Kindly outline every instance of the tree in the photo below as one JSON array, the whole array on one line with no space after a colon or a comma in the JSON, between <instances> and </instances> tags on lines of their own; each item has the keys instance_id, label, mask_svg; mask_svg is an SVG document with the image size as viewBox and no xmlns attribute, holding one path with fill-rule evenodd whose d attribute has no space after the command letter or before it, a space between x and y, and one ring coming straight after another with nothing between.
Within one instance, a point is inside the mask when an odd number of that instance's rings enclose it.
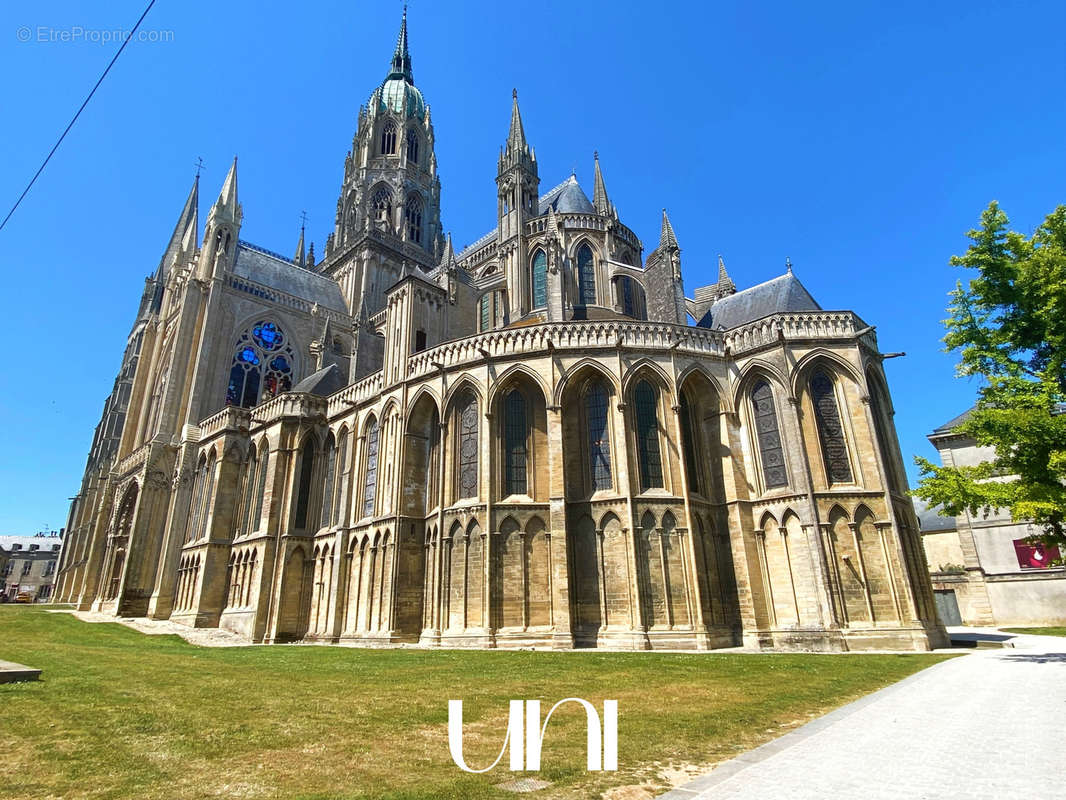
<instances>
[{"instance_id":1,"label":"tree","mask_svg":"<svg viewBox=\"0 0 1066 800\"><path fill-rule=\"evenodd\" d=\"M931 504L943 504L944 514L957 515L964 509L973 514L995 508L1008 509L1014 518L1032 520L1043 532L1037 537L1048 544L1066 544L1066 294L1066 206L1057 207L1029 238L1009 230L1007 216L994 201L982 214L980 228L969 232L971 244L965 255L951 257L951 265L977 271L965 288L960 280L951 295L944 349L960 353L957 375L982 379L976 408L958 430L994 450L994 460L977 466L941 467L917 456L921 479L913 493Z\"/></svg>"}]
</instances>

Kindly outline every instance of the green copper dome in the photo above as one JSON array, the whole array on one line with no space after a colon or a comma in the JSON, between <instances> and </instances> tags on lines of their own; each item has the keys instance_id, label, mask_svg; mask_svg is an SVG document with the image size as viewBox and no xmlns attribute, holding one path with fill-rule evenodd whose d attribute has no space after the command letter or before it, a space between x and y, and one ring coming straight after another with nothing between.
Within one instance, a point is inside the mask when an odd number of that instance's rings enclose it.
<instances>
[{"instance_id":1,"label":"green copper dome","mask_svg":"<svg viewBox=\"0 0 1066 800\"><path fill-rule=\"evenodd\" d=\"M375 90L370 101L370 107L380 112L389 111L411 117L425 118L425 104L420 91L412 84L407 82L404 78L390 75L380 88Z\"/></svg>"}]
</instances>

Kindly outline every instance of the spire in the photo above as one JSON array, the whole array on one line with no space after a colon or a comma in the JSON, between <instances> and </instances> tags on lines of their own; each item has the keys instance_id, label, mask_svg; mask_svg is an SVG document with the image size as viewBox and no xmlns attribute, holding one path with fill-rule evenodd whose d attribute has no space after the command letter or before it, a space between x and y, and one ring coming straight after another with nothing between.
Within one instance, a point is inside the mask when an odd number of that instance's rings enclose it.
<instances>
[{"instance_id":1,"label":"spire","mask_svg":"<svg viewBox=\"0 0 1066 800\"><path fill-rule=\"evenodd\" d=\"M553 206L549 205L548 210L547 233L549 238L561 241L558 222Z\"/></svg>"},{"instance_id":2,"label":"spire","mask_svg":"<svg viewBox=\"0 0 1066 800\"><path fill-rule=\"evenodd\" d=\"M402 79L409 83L414 84L411 58L408 49L407 14L407 6L405 2L403 9L401 26L395 50L390 63L390 72L386 79Z\"/></svg>"},{"instance_id":3,"label":"spire","mask_svg":"<svg viewBox=\"0 0 1066 800\"><path fill-rule=\"evenodd\" d=\"M293 262L299 266L303 267L306 261L305 240L305 225L301 224L300 234L295 253L293 257Z\"/></svg>"},{"instance_id":4,"label":"spire","mask_svg":"<svg viewBox=\"0 0 1066 800\"><path fill-rule=\"evenodd\" d=\"M170 267L176 255L187 249L187 242L192 242L194 249L198 228L198 195L199 173L198 171L182 211L178 219L167 247L161 259L157 273L157 278L162 278Z\"/></svg>"},{"instance_id":5,"label":"spire","mask_svg":"<svg viewBox=\"0 0 1066 800\"><path fill-rule=\"evenodd\" d=\"M718 257L718 284L720 285L730 281L728 273L725 266L723 257L719 254Z\"/></svg>"},{"instance_id":6,"label":"spire","mask_svg":"<svg viewBox=\"0 0 1066 800\"><path fill-rule=\"evenodd\" d=\"M455 253L453 245L451 232L449 231L447 235L444 250L441 258L440 265L446 269L455 263L456 259Z\"/></svg>"},{"instance_id":7,"label":"spire","mask_svg":"<svg viewBox=\"0 0 1066 800\"><path fill-rule=\"evenodd\" d=\"M598 152L594 152L594 194L593 203L598 214L610 216L611 211L611 207L606 190L598 158Z\"/></svg>"},{"instance_id":8,"label":"spire","mask_svg":"<svg viewBox=\"0 0 1066 800\"><path fill-rule=\"evenodd\" d=\"M237 157L235 156L231 167L227 175L214 209L236 219L240 214L240 207L238 202L237 183Z\"/></svg>"},{"instance_id":9,"label":"spire","mask_svg":"<svg viewBox=\"0 0 1066 800\"><path fill-rule=\"evenodd\" d=\"M723 259L721 255L718 256L718 281L714 284L716 297L723 297L735 293L736 289L735 285L728 273Z\"/></svg>"},{"instance_id":10,"label":"spire","mask_svg":"<svg viewBox=\"0 0 1066 800\"><path fill-rule=\"evenodd\" d=\"M527 145L517 97L517 89L513 89L513 102L512 113L509 132L507 142L507 149L519 152L527 149Z\"/></svg>"},{"instance_id":11,"label":"spire","mask_svg":"<svg viewBox=\"0 0 1066 800\"><path fill-rule=\"evenodd\" d=\"M680 250L674 231L667 215L665 207L662 213L662 225L659 246L658 250L675 249Z\"/></svg>"}]
</instances>

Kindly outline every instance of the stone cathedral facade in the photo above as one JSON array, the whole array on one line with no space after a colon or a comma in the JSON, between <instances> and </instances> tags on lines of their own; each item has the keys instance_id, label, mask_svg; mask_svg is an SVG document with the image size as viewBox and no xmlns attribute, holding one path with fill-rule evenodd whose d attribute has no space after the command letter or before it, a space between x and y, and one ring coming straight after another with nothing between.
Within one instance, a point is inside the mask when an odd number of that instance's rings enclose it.
<instances>
[{"instance_id":1,"label":"stone cathedral facade","mask_svg":"<svg viewBox=\"0 0 1066 800\"><path fill-rule=\"evenodd\" d=\"M718 648L740 644L771 649L923 649L944 644L892 421L892 407L874 329L850 311L824 311L792 272L739 291L719 261L719 281L685 296L679 242L664 211L658 245L647 255L612 203L597 159L591 200L573 175L546 191L515 98L496 177L497 217L490 231L460 251L443 232L432 114L413 78L405 18L387 76L362 109L343 171L334 224L319 258L302 236L292 259L242 241L236 160L201 227L197 179L145 292L70 515L55 596L80 608L231 629L258 643L304 640L377 646L403 642L466 647Z\"/></svg>"}]
</instances>

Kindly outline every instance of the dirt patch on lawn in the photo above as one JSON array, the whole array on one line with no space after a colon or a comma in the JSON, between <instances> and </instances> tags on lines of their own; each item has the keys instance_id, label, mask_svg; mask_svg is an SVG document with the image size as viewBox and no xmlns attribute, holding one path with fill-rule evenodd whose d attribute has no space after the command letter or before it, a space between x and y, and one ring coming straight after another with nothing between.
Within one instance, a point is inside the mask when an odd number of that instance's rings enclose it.
<instances>
[{"instance_id":1,"label":"dirt patch on lawn","mask_svg":"<svg viewBox=\"0 0 1066 800\"><path fill-rule=\"evenodd\" d=\"M92 623L119 623L144 634L153 635L177 635L194 645L209 647L226 647L249 646L253 644L243 637L230 631L218 628L193 628L167 620L155 620L144 618L126 618L98 612L80 611L69 609L51 609L49 613L69 613L82 621Z\"/></svg>"}]
</instances>

